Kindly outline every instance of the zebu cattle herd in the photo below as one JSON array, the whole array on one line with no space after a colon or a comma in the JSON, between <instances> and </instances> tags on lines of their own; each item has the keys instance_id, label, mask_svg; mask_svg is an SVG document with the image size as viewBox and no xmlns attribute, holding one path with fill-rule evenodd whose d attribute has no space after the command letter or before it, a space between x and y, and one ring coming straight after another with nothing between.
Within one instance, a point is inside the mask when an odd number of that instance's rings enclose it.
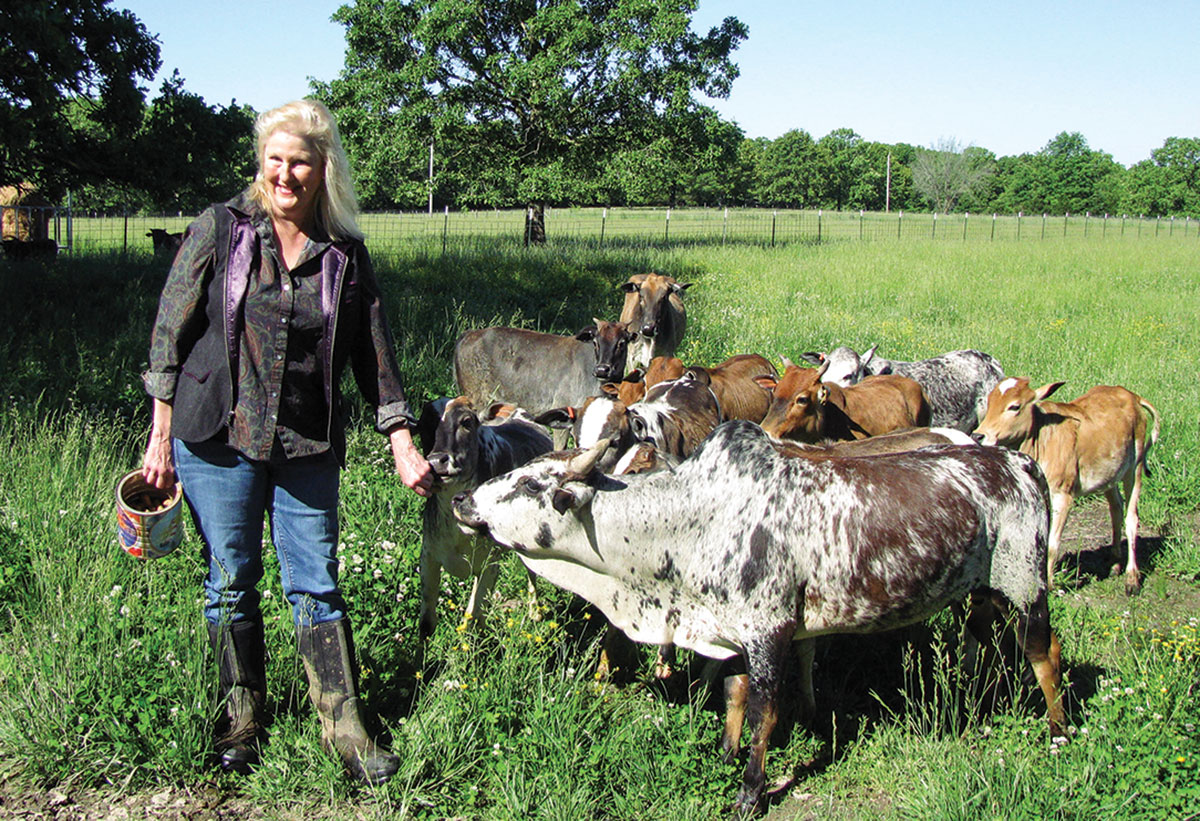
<instances>
[{"instance_id":1,"label":"zebu cattle herd","mask_svg":"<svg viewBox=\"0 0 1200 821\"><path fill-rule=\"evenodd\" d=\"M728 682L724 754L738 755L744 720L754 729L736 811L753 812L763 798L765 749L777 719L781 671L794 643L799 661L801 716L815 711L811 672L814 639L824 634L880 632L920 621L949 606L968 605L967 628L988 647L997 624L1009 623L1043 694L1052 735L1064 731L1059 644L1050 627L1047 599L1068 510L1077 496L1103 491L1112 514L1114 563L1126 539L1125 589L1132 595L1141 584L1136 559L1137 504L1148 451L1159 435L1159 415L1149 402L1120 387L1097 387L1069 404L1046 401L1062 382L1034 389L1027 379L1006 377L995 358L975 350L955 351L915 363L844 349L802 354L810 369L781 358L782 374L763 356L749 352L711 366L686 365L674 356L686 326L682 284L665 275L639 273L625 282L622 316L564 337L511 328L487 328L466 333L457 344L454 366L460 396L429 403L421 422L423 441L438 481L425 509L422 554L422 635L433 632L440 569L476 579L468 612L478 618L502 548L517 553L528 571L586 599L633 641L686 648L713 659L742 657L747 673Z\"/></svg>"}]
</instances>

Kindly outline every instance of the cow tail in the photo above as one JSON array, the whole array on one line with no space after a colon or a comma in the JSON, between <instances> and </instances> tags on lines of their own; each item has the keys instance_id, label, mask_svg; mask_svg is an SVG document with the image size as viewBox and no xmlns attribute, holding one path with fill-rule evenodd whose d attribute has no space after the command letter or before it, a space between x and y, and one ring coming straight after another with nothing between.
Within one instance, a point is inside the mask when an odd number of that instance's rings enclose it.
<instances>
[{"instance_id":1,"label":"cow tail","mask_svg":"<svg viewBox=\"0 0 1200 821\"><path fill-rule=\"evenodd\" d=\"M1148 461L1148 455L1151 449L1158 441L1160 430L1160 415L1156 408L1149 402L1143 398L1139 398L1139 403L1141 407L1148 411L1153 421L1152 427L1148 442L1142 455L1142 463L1144 475L1150 477L1151 473Z\"/></svg>"}]
</instances>

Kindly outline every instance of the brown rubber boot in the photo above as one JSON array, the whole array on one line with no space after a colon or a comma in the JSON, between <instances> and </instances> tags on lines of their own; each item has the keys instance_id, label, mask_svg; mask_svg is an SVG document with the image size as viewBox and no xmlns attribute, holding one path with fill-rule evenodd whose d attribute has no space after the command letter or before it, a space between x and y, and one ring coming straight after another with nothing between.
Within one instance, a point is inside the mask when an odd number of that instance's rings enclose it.
<instances>
[{"instance_id":1,"label":"brown rubber boot","mask_svg":"<svg viewBox=\"0 0 1200 821\"><path fill-rule=\"evenodd\" d=\"M343 619L298 628L299 650L309 681L309 695L317 711L322 727L322 743L325 749L340 756L347 769L353 777L370 785L378 785L387 781L399 768L399 758L378 745L368 736L362 721L356 688L349 620Z\"/></svg>"},{"instance_id":2,"label":"brown rubber boot","mask_svg":"<svg viewBox=\"0 0 1200 821\"><path fill-rule=\"evenodd\" d=\"M259 760L258 745L262 732L264 707L266 698L265 645L262 619L218 625L208 622L209 641L218 662L220 697L220 711L214 727L214 747L221 769L245 775Z\"/></svg>"}]
</instances>

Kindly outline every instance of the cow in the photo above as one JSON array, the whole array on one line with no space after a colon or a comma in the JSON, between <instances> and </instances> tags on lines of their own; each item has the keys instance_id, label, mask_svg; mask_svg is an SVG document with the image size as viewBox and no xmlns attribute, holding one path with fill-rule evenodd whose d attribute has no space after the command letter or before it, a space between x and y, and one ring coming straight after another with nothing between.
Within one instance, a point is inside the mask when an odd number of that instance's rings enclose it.
<instances>
[{"instance_id":1,"label":"cow","mask_svg":"<svg viewBox=\"0 0 1200 821\"><path fill-rule=\"evenodd\" d=\"M563 336L516 328L498 326L469 331L460 338L455 347L454 370L459 393L469 398L475 407L486 407L496 400L513 404L535 415L556 407L576 405L589 396L598 394L603 382L622 379L625 372L628 345L635 337L627 323L596 320L573 336Z\"/></svg>"},{"instance_id":2,"label":"cow","mask_svg":"<svg viewBox=\"0 0 1200 821\"><path fill-rule=\"evenodd\" d=\"M1046 485L1033 459L1007 449L947 446L865 457L803 459L781 453L781 444L752 423L736 420L722 424L692 456L674 469L613 478L593 469L607 442L586 449L548 454L453 500L458 520L517 553L529 570L590 601L635 642L678 645L718 660L743 655L748 670L747 715L755 729L736 805L738 812L753 812L762 797L766 746L777 719L778 685L791 642L800 641L801 706L807 718L815 711L811 672L813 638L826 634L878 632L916 623L967 597L1013 618L1017 641L1032 667L1045 699L1051 733L1061 736L1065 718L1060 698L1060 648L1049 624L1045 563L1048 522ZM989 645L992 619L971 619L967 623ZM736 755L741 739L727 728L722 744L727 756Z\"/></svg>"},{"instance_id":3,"label":"cow","mask_svg":"<svg viewBox=\"0 0 1200 821\"><path fill-rule=\"evenodd\" d=\"M1132 596L1140 591L1141 582L1136 553L1138 519L1137 508L1149 449L1157 442L1160 426L1159 413L1148 401L1120 386L1097 386L1073 401L1064 403L1044 401L1065 383L1053 382L1034 390L1027 378L1008 378L998 384L988 396L986 413L973 435L983 444L1010 447L1034 457L1045 474L1051 491L1052 512L1047 575L1052 582L1066 520L1075 498L1102 491L1106 495L1111 519L1113 572L1119 572L1122 518L1128 549L1125 571L1125 593ZM1148 439L1145 412L1153 419ZM1121 494L1123 484L1128 507Z\"/></svg>"},{"instance_id":4,"label":"cow","mask_svg":"<svg viewBox=\"0 0 1200 821\"><path fill-rule=\"evenodd\" d=\"M817 368L801 368L784 359L785 373L777 380L768 376L757 377L757 383L771 392L772 402L761 423L764 430L776 437L811 442L859 439L912 427L930 426L930 409L920 385L908 378L894 375L873 376L845 389L820 381L828 365Z\"/></svg>"},{"instance_id":5,"label":"cow","mask_svg":"<svg viewBox=\"0 0 1200 821\"><path fill-rule=\"evenodd\" d=\"M884 359L875 355L877 345L870 348L860 357L852 348L841 346L828 353L809 352L802 355L805 360L816 365L829 365L823 380L844 388L862 381L866 376L893 374L908 377L920 384L926 395L931 411L930 425L952 427L969 434L983 417L989 392L1005 376L999 362L991 355L975 350L956 350L923 360L911 362Z\"/></svg>"},{"instance_id":6,"label":"cow","mask_svg":"<svg viewBox=\"0 0 1200 821\"><path fill-rule=\"evenodd\" d=\"M578 408L571 406L553 409L535 417L536 422L558 430L571 429L576 446L589 447L604 438L612 444L601 465L601 470L612 471L622 454L637 443L649 443L658 450L660 460L679 461L688 457L695 448L723 419L715 394L708 386L686 373L681 378L655 384L640 402L627 406L619 400L605 395L590 397Z\"/></svg>"},{"instance_id":7,"label":"cow","mask_svg":"<svg viewBox=\"0 0 1200 821\"><path fill-rule=\"evenodd\" d=\"M436 480L424 505L422 521L422 544L419 562L422 598L418 632L423 640L433 634L437 621L437 601L442 567L458 578L472 577L474 583L464 618L477 621L498 574L498 566L491 542L463 531L453 516L451 505L453 497L551 450L553 441L542 427L506 409L493 406L481 417L465 397L435 399L424 407L417 429ZM536 600L531 576L529 586L531 615L535 615Z\"/></svg>"},{"instance_id":8,"label":"cow","mask_svg":"<svg viewBox=\"0 0 1200 821\"><path fill-rule=\"evenodd\" d=\"M620 383L607 383L601 388L627 405L639 401L649 389L660 382L677 379L687 374L711 388L716 397L724 419L744 419L759 423L765 415L770 403L771 395L754 380L760 376L777 377L777 371L767 359L757 354L738 354L713 367L695 366L685 367L680 359L673 357L655 357L643 375L640 369L633 372Z\"/></svg>"},{"instance_id":9,"label":"cow","mask_svg":"<svg viewBox=\"0 0 1200 821\"><path fill-rule=\"evenodd\" d=\"M625 295L619 321L627 323L638 336L629 349L630 369L638 367L647 368L655 356L672 356L677 349L686 329L686 312L681 296L692 283L680 283L670 276L651 273L633 275L620 286Z\"/></svg>"},{"instance_id":10,"label":"cow","mask_svg":"<svg viewBox=\"0 0 1200 821\"><path fill-rule=\"evenodd\" d=\"M56 257L58 252L58 245L55 239L19 239L7 238L2 241L3 250L5 257L13 260L40 259L52 259Z\"/></svg>"},{"instance_id":11,"label":"cow","mask_svg":"<svg viewBox=\"0 0 1200 821\"><path fill-rule=\"evenodd\" d=\"M151 238L154 252L156 255L161 254L168 254L173 256L181 246L183 238L183 233L169 233L165 229L155 228L147 232L146 236Z\"/></svg>"}]
</instances>

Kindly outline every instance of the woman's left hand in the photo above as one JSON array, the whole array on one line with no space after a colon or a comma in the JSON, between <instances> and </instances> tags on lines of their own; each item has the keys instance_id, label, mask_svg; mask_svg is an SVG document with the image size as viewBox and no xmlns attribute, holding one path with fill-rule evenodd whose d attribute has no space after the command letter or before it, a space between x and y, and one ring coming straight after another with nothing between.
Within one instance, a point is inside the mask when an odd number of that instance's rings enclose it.
<instances>
[{"instance_id":1,"label":"woman's left hand","mask_svg":"<svg viewBox=\"0 0 1200 821\"><path fill-rule=\"evenodd\" d=\"M422 497L430 496L433 482L433 472L431 466L412 441L410 431L402 426L390 432L389 437L397 473L404 484Z\"/></svg>"}]
</instances>

